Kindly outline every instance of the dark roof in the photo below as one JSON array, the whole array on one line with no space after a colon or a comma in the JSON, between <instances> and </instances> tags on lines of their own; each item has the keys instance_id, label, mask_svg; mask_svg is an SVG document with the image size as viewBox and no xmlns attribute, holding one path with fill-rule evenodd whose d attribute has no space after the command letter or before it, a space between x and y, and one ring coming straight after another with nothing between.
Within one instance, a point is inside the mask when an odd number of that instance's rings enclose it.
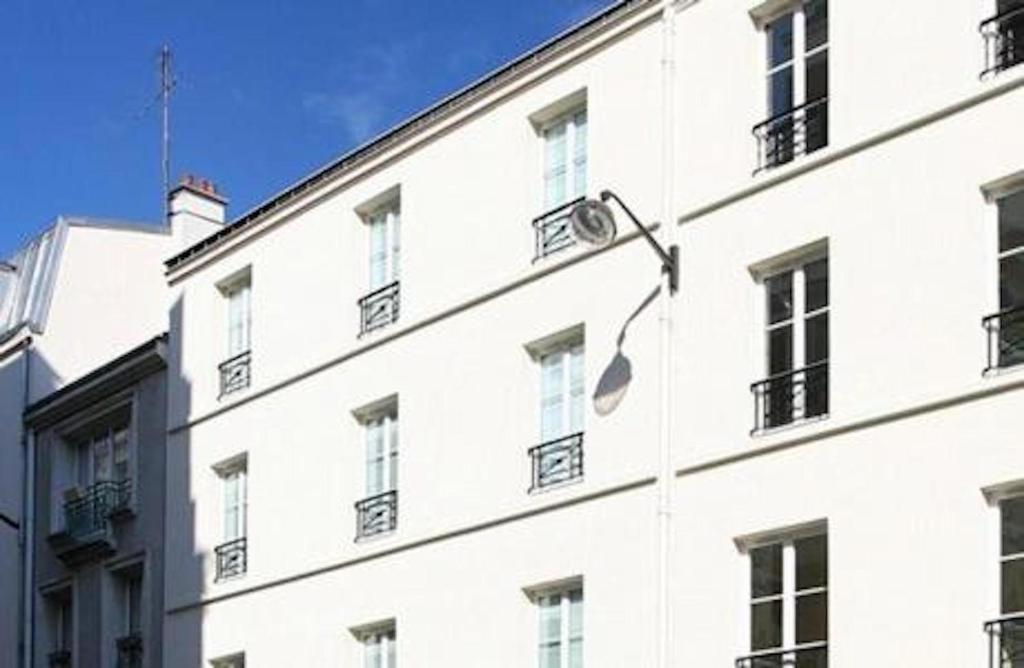
<instances>
[{"instance_id":1,"label":"dark roof","mask_svg":"<svg viewBox=\"0 0 1024 668\"><path fill-rule=\"evenodd\" d=\"M287 189L256 206L216 232L168 259L164 264L170 270L198 255L285 204L341 172L381 152L416 132L436 119L469 102L537 63L598 31L614 20L634 9L652 4L658 0L619 0L613 4L432 105L390 129L347 152Z\"/></svg>"}]
</instances>

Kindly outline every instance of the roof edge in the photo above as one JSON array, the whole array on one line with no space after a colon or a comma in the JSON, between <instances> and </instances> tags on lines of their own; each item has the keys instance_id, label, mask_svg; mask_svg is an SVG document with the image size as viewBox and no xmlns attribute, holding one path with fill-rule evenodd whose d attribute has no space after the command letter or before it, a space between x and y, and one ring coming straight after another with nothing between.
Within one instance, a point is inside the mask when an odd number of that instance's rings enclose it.
<instances>
[{"instance_id":1,"label":"roof edge","mask_svg":"<svg viewBox=\"0 0 1024 668\"><path fill-rule=\"evenodd\" d=\"M218 231L178 253L165 261L165 267L170 272L213 247L317 185L409 136L413 136L426 125L455 110L462 104L476 97L481 90L504 83L503 79L512 76L525 66L536 65L544 58L553 54L568 40L587 36L631 11L657 3L661 0L620 0L599 11L454 92L328 163L284 190L258 204Z\"/></svg>"}]
</instances>

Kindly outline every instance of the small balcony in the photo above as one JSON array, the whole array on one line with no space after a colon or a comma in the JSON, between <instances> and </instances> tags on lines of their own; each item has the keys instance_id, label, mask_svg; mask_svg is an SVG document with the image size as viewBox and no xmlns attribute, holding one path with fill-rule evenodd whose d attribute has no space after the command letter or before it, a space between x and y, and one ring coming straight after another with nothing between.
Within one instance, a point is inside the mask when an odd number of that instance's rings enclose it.
<instances>
[{"instance_id":1,"label":"small balcony","mask_svg":"<svg viewBox=\"0 0 1024 668\"><path fill-rule=\"evenodd\" d=\"M987 365L984 371L985 374L1024 363L1024 307L1011 308L983 318L982 324L987 334Z\"/></svg>"},{"instance_id":2,"label":"small balcony","mask_svg":"<svg viewBox=\"0 0 1024 668\"><path fill-rule=\"evenodd\" d=\"M535 248L534 263L550 255L574 245L576 241L571 228L570 215L574 207L583 202L586 198L580 197L553 209L539 216L532 221L535 238Z\"/></svg>"},{"instance_id":3,"label":"small balcony","mask_svg":"<svg viewBox=\"0 0 1024 668\"><path fill-rule=\"evenodd\" d=\"M400 284L398 280L370 293L358 300L358 304L360 311L360 337L364 335L398 321L400 309Z\"/></svg>"},{"instance_id":4,"label":"small balcony","mask_svg":"<svg viewBox=\"0 0 1024 668\"><path fill-rule=\"evenodd\" d=\"M50 542L58 557L68 564L76 564L114 551L114 541L110 521L120 519L131 514L131 499L132 491L131 480L100 481L86 488L72 488L65 491L64 512L64 526L62 530L50 537Z\"/></svg>"},{"instance_id":5,"label":"small balcony","mask_svg":"<svg viewBox=\"0 0 1024 668\"><path fill-rule=\"evenodd\" d=\"M62 649L60 650L52 651L47 656L47 665L51 668L71 668L72 664L72 655L70 650Z\"/></svg>"},{"instance_id":6,"label":"small balcony","mask_svg":"<svg viewBox=\"0 0 1024 668\"><path fill-rule=\"evenodd\" d=\"M796 157L814 152L828 145L828 97L821 97L771 118L755 126L752 131L757 141L758 162L754 174L777 167L790 162Z\"/></svg>"},{"instance_id":7,"label":"small balcony","mask_svg":"<svg viewBox=\"0 0 1024 668\"><path fill-rule=\"evenodd\" d=\"M1024 614L1017 614L984 623L984 630L988 638L989 668L1021 668L1024 664Z\"/></svg>"},{"instance_id":8,"label":"small balcony","mask_svg":"<svg viewBox=\"0 0 1024 668\"><path fill-rule=\"evenodd\" d=\"M827 668L828 662L828 648L826 642L815 642L801 645L791 649L777 649L765 650L746 656L737 658L735 664L736 668Z\"/></svg>"},{"instance_id":9,"label":"small balcony","mask_svg":"<svg viewBox=\"0 0 1024 668\"><path fill-rule=\"evenodd\" d=\"M143 644L141 634L136 632L119 638L115 641L117 652L116 668L142 668L143 664Z\"/></svg>"},{"instance_id":10,"label":"small balcony","mask_svg":"<svg viewBox=\"0 0 1024 668\"><path fill-rule=\"evenodd\" d=\"M393 531L397 526L397 491L393 490L358 501L355 505L357 518L356 535L356 541Z\"/></svg>"},{"instance_id":11,"label":"small balcony","mask_svg":"<svg viewBox=\"0 0 1024 668\"><path fill-rule=\"evenodd\" d=\"M583 474L583 433L579 432L565 437L540 444L528 450L531 461L531 492L548 488L582 478Z\"/></svg>"},{"instance_id":12,"label":"small balcony","mask_svg":"<svg viewBox=\"0 0 1024 668\"><path fill-rule=\"evenodd\" d=\"M752 384L751 388L755 402L754 426L750 433L755 434L803 420L828 416L829 409L829 368L827 360L800 369L778 374Z\"/></svg>"},{"instance_id":13,"label":"small balcony","mask_svg":"<svg viewBox=\"0 0 1024 668\"><path fill-rule=\"evenodd\" d=\"M981 78L989 77L1024 62L1024 5L1003 12L981 23L979 29L984 40L985 56L985 68L981 74Z\"/></svg>"},{"instance_id":14,"label":"small balcony","mask_svg":"<svg viewBox=\"0 0 1024 668\"><path fill-rule=\"evenodd\" d=\"M216 569L215 580L219 582L225 580L242 576L247 572L247 539L242 537L220 545L215 548Z\"/></svg>"},{"instance_id":15,"label":"small balcony","mask_svg":"<svg viewBox=\"0 0 1024 668\"><path fill-rule=\"evenodd\" d=\"M245 351L223 362L219 366L220 389L219 398L235 392L249 387L251 379L251 351Z\"/></svg>"}]
</instances>

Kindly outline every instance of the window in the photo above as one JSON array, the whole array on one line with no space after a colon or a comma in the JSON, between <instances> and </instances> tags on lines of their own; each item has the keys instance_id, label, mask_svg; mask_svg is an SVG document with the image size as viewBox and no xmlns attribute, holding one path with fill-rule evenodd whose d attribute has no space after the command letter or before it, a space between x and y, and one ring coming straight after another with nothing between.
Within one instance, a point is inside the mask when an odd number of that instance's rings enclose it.
<instances>
[{"instance_id":1,"label":"window","mask_svg":"<svg viewBox=\"0 0 1024 668\"><path fill-rule=\"evenodd\" d=\"M574 332L572 340L545 347L538 357L541 374L540 383L540 444L528 449L532 467L531 492L580 478L583 474L584 391L584 346Z\"/></svg>"},{"instance_id":2,"label":"window","mask_svg":"<svg viewBox=\"0 0 1024 668\"><path fill-rule=\"evenodd\" d=\"M116 639L116 651L118 658L118 668L141 668L143 651L142 634L142 614L143 578L140 565L118 576L120 623L119 635Z\"/></svg>"},{"instance_id":3,"label":"window","mask_svg":"<svg viewBox=\"0 0 1024 668\"><path fill-rule=\"evenodd\" d=\"M398 445L398 412L397 401L392 398L362 416L365 433L365 483L366 497L356 504L358 517L357 539L390 531L396 527L397 517Z\"/></svg>"},{"instance_id":4,"label":"window","mask_svg":"<svg viewBox=\"0 0 1024 668\"><path fill-rule=\"evenodd\" d=\"M364 668L397 668L396 628L392 625L369 631L362 634L362 643L364 647Z\"/></svg>"},{"instance_id":5,"label":"window","mask_svg":"<svg viewBox=\"0 0 1024 668\"><path fill-rule=\"evenodd\" d=\"M997 199L999 238L999 312L984 319L985 328L989 333L989 369L1013 366L1024 362L1024 189Z\"/></svg>"},{"instance_id":6,"label":"window","mask_svg":"<svg viewBox=\"0 0 1024 668\"><path fill-rule=\"evenodd\" d=\"M55 508L63 507L63 529L73 536L84 536L106 529L109 517L129 510L132 492L131 469L131 407L126 406L116 409L87 426L64 436L69 447L55 452L54 473L51 490L54 494ZM73 463L74 471L70 477L65 467ZM71 460L62 462L55 459Z\"/></svg>"},{"instance_id":7,"label":"window","mask_svg":"<svg viewBox=\"0 0 1024 668\"><path fill-rule=\"evenodd\" d=\"M808 0L765 23L767 67L767 91L768 121L754 128L760 144L760 169L777 166L793 159L794 155L813 152L828 145L827 101L828 95L828 44L829 36L827 0Z\"/></svg>"},{"instance_id":8,"label":"window","mask_svg":"<svg viewBox=\"0 0 1024 668\"><path fill-rule=\"evenodd\" d=\"M1024 496L1014 496L999 501L1000 519L1000 615L998 619L986 623L985 627L990 637L992 656L997 652L1001 660L992 666L1017 666L1024 653Z\"/></svg>"},{"instance_id":9,"label":"window","mask_svg":"<svg viewBox=\"0 0 1024 668\"><path fill-rule=\"evenodd\" d=\"M369 281L370 289L374 290L399 280L400 254L400 227L401 219L399 202L397 200L380 208L367 218L370 240L369 260L370 274Z\"/></svg>"},{"instance_id":10,"label":"window","mask_svg":"<svg viewBox=\"0 0 1024 668\"><path fill-rule=\"evenodd\" d=\"M562 590L545 593L536 598L539 616L538 664L539 668L583 668L583 590L580 585Z\"/></svg>"},{"instance_id":11,"label":"window","mask_svg":"<svg viewBox=\"0 0 1024 668\"><path fill-rule=\"evenodd\" d=\"M247 458L243 455L215 467L221 479L223 497L222 508L222 523L223 543L216 548L216 579L221 580L242 575L247 571Z\"/></svg>"},{"instance_id":12,"label":"window","mask_svg":"<svg viewBox=\"0 0 1024 668\"><path fill-rule=\"evenodd\" d=\"M572 205L587 194L587 110L577 106L574 110L562 113L540 124L540 131L544 148L543 214L533 221L536 239L535 260L573 245L575 240L571 232L568 216Z\"/></svg>"},{"instance_id":13,"label":"window","mask_svg":"<svg viewBox=\"0 0 1024 668\"><path fill-rule=\"evenodd\" d=\"M369 293L359 300L361 316L360 335L364 334L397 321L399 314L399 288L401 245L401 221L400 200L396 197L384 204L375 206L364 218L368 227L369 241Z\"/></svg>"},{"instance_id":14,"label":"window","mask_svg":"<svg viewBox=\"0 0 1024 668\"><path fill-rule=\"evenodd\" d=\"M563 115L546 124L542 130L544 145L544 207L549 210L560 206L571 200L584 196L587 188L587 109L580 109Z\"/></svg>"},{"instance_id":15,"label":"window","mask_svg":"<svg viewBox=\"0 0 1024 668\"><path fill-rule=\"evenodd\" d=\"M986 69L982 72L982 77L995 74L1024 62L1024 0L995 0L994 5L995 15L981 23L980 30L985 42Z\"/></svg>"},{"instance_id":16,"label":"window","mask_svg":"<svg viewBox=\"0 0 1024 668\"><path fill-rule=\"evenodd\" d=\"M750 586L750 655L737 662L738 668L758 668L762 666L794 665L800 668L825 668L827 663L828 613L828 556L827 535L819 534L755 547L749 550L751 575Z\"/></svg>"},{"instance_id":17,"label":"window","mask_svg":"<svg viewBox=\"0 0 1024 668\"><path fill-rule=\"evenodd\" d=\"M46 597L49 622L50 636L48 659L48 665L54 668L69 668L72 664L72 655L74 643L74 618L72 597L69 589Z\"/></svg>"},{"instance_id":18,"label":"window","mask_svg":"<svg viewBox=\"0 0 1024 668\"><path fill-rule=\"evenodd\" d=\"M771 274L764 280L766 311L765 351L768 378L753 384L757 420L754 431L782 426L797 420L827 415L829 408L828 380L829 340L829 264L826 256Z\"/></svg>"},{"instance_id":19,"label":"window","mask_svg":"<svg viewBox=\"0 0 1024 668\"><path fill-rule=\"evenodd\" d=\"M228 331L227 358L220 366L220 395L223 396L248 387L251 380L251 270L247 268L218 285L227 303L227 327Z\"/></svg>"}]
</instances>

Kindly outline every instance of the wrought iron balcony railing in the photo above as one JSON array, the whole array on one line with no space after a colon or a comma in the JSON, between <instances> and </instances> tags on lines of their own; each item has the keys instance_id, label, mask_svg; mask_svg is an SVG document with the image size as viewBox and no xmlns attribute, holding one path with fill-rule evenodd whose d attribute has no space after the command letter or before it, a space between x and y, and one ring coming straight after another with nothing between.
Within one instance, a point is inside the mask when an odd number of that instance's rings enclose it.
<instances>
[{"instance_id":1,"label":"wrought iron balcony railing","mask_svg":"<svg viewBox=\"0 0 1024 668\"><path fill-rule=\"evenodd\" d=\"M356 534L356 540L392 531L397 527L397 491L393 490L369 497L355 503L357 519Z\"/></svg>"},{"instance_id":2,"label":"wrought iron balcony railing","mask_svg":"<svg viewBox=\"0 0 1024 668\"><path fill-rule=\"evenodd\" d=\"M215 577L216 581L220 581L243 575L247 570L247 538L242 537L220 545L215 548L216 566L216 572Z\"/></svg>"},{"instance_id":3,"label":"wrought iron balcony railing","mask_svg":"<svg viewBox=\"0 0 1024 668\"><path fill-rule=\"evenodd\" d=\"M47 656L48 665L52 668L70 668L72 664L72 655L70 650L63 649L50 652Z\"/></svg>"},{"instance_id":4,"label":"wrought iron balcony railing","mask_svg":"<svg viewBox=\"0 0 1024 668\"><path fill-rule=\"evenodd\" d=\"M828 651L827 642L818 642L806 643L790 649L777 649L765 650L746 656L737 658L735 664L737 668L827 668L828 662Z\"/></svg>"},{"instance_id":5,"label":"wrought iron balcony railing","mask_svg":"<svg viewBox=\"0 0 1024 668\"><path fill-rule=\"evenodd\" d=\"M375 290L358 300L358 304L360 311L360 336L398 321L400 309L400 284L398 280L390 284Z\"/></svg>"},{"instance_id":6,"label":"wrought iron balcony railing","mask_svg":"<svg viewBox=\"0 0 1024 668\"><path fill-rule=\"evenodd\" d=\"M984 373L1024 363L1024 307L1016 307L983 318L982 324L987 333L987 365Z\"/></svg>"},{"instance_id":7,"label":"wrought iron balcony railing","mask_svg":"<svg viewBox=\"0 0 1024 668\"><path fill-rule=\"evenodd\" d=\"M137 633L131 633L116 640L117 655L116 668L142 668L143 664L143 644L141 634Z\"/></svg>"},{"instance_id":8,"label":"wrought iron balcony railing","mask_svg":"<svg viewBox=\"0 0 1024 668\"><path fill-rule=\"evenodd\" d=\"M1003 12L981 23L979 29L984 39L986 64L980 77L985 78L1024 62L1024 5Z\"/></svg>"},{"instance_id":9,"label":"wrought iron balcony railing","mask_svg":"<svg viewBox=\"0 0 1024 668\"><path fill-rule=\"evenodd\" d=\"M249 386L251 379L251 351L245 351L219 364L220 388L220 398Z\"/></svg>"},{"instance_id":10,"label":"wrought iron balcony railing","mask_svg":"<svg viewBox=\"0 0 1024 668\"><path fill-rule=\"evenodd\" d=\"M989 668L1024 668L1024 614L1017 614L984 623L984 630L988 637L989 651Z\"/></svg>"},{"instance_id":11,"label":"wrought iron balcony railing","mask_svg":"<svg viewBox=\"0 0 1024 668\"><path fill-rule=\"evenodd\" d=\"M795 108L775 116L755 126L752 131L757 141L758 161L754 174L788 163L798 156L810 153L825 147L828 143L828 97L820 97Z\"/></svg>"},{"instance_id":12,"label":"wrought iron balcony railing","mask_svg":"<svg viewBox=\"0 0 1024 668\"><path fill-rule=\"evenodd\" d=\"M535 237L535 249L534 262L575 244L576 240L573 234L569 217L574 207L585 200L583 196L559 206L539 216L532 221Z\"/></svg>"},{"instance_id":13,"label":"wrought iron balcony railing","mask_svg":"<svg viewBox=\"0 0 1024 668\"><path fill-rule=\"evenodd\" d=\"M822 361L803 368L775 375L752 384L751 389L755 399L754 433L786 425L799 420L828 415L829 408L829 372L828 361Z\"/></svg>"},{"instance_id":14,"label":"wrought iron balcony railing","mask_svg":"<svg viewBox=\"0 0 1024 668\"><path fill-rule=\"evenodd\" d=\"M532 468L530 492L583 477L583 433L579 432L562 438L546 442L529 449L528 453L531 459Z\"/></svg>"},{"instance_id":15,"label":"wrought iron balcony railing","mask_svg":"<svg viewBox=\"0 0 1024 668\"><path fill-rule=\"evenodd\" d=\"M129 508L131 500L131 481L127 479L120 481L99 481L84 489L80 496L65 501L64 506L65 528L67 534L71 537L79 540L106 530L108 518L113 514Z\"/></svg>"}]
</instances>

